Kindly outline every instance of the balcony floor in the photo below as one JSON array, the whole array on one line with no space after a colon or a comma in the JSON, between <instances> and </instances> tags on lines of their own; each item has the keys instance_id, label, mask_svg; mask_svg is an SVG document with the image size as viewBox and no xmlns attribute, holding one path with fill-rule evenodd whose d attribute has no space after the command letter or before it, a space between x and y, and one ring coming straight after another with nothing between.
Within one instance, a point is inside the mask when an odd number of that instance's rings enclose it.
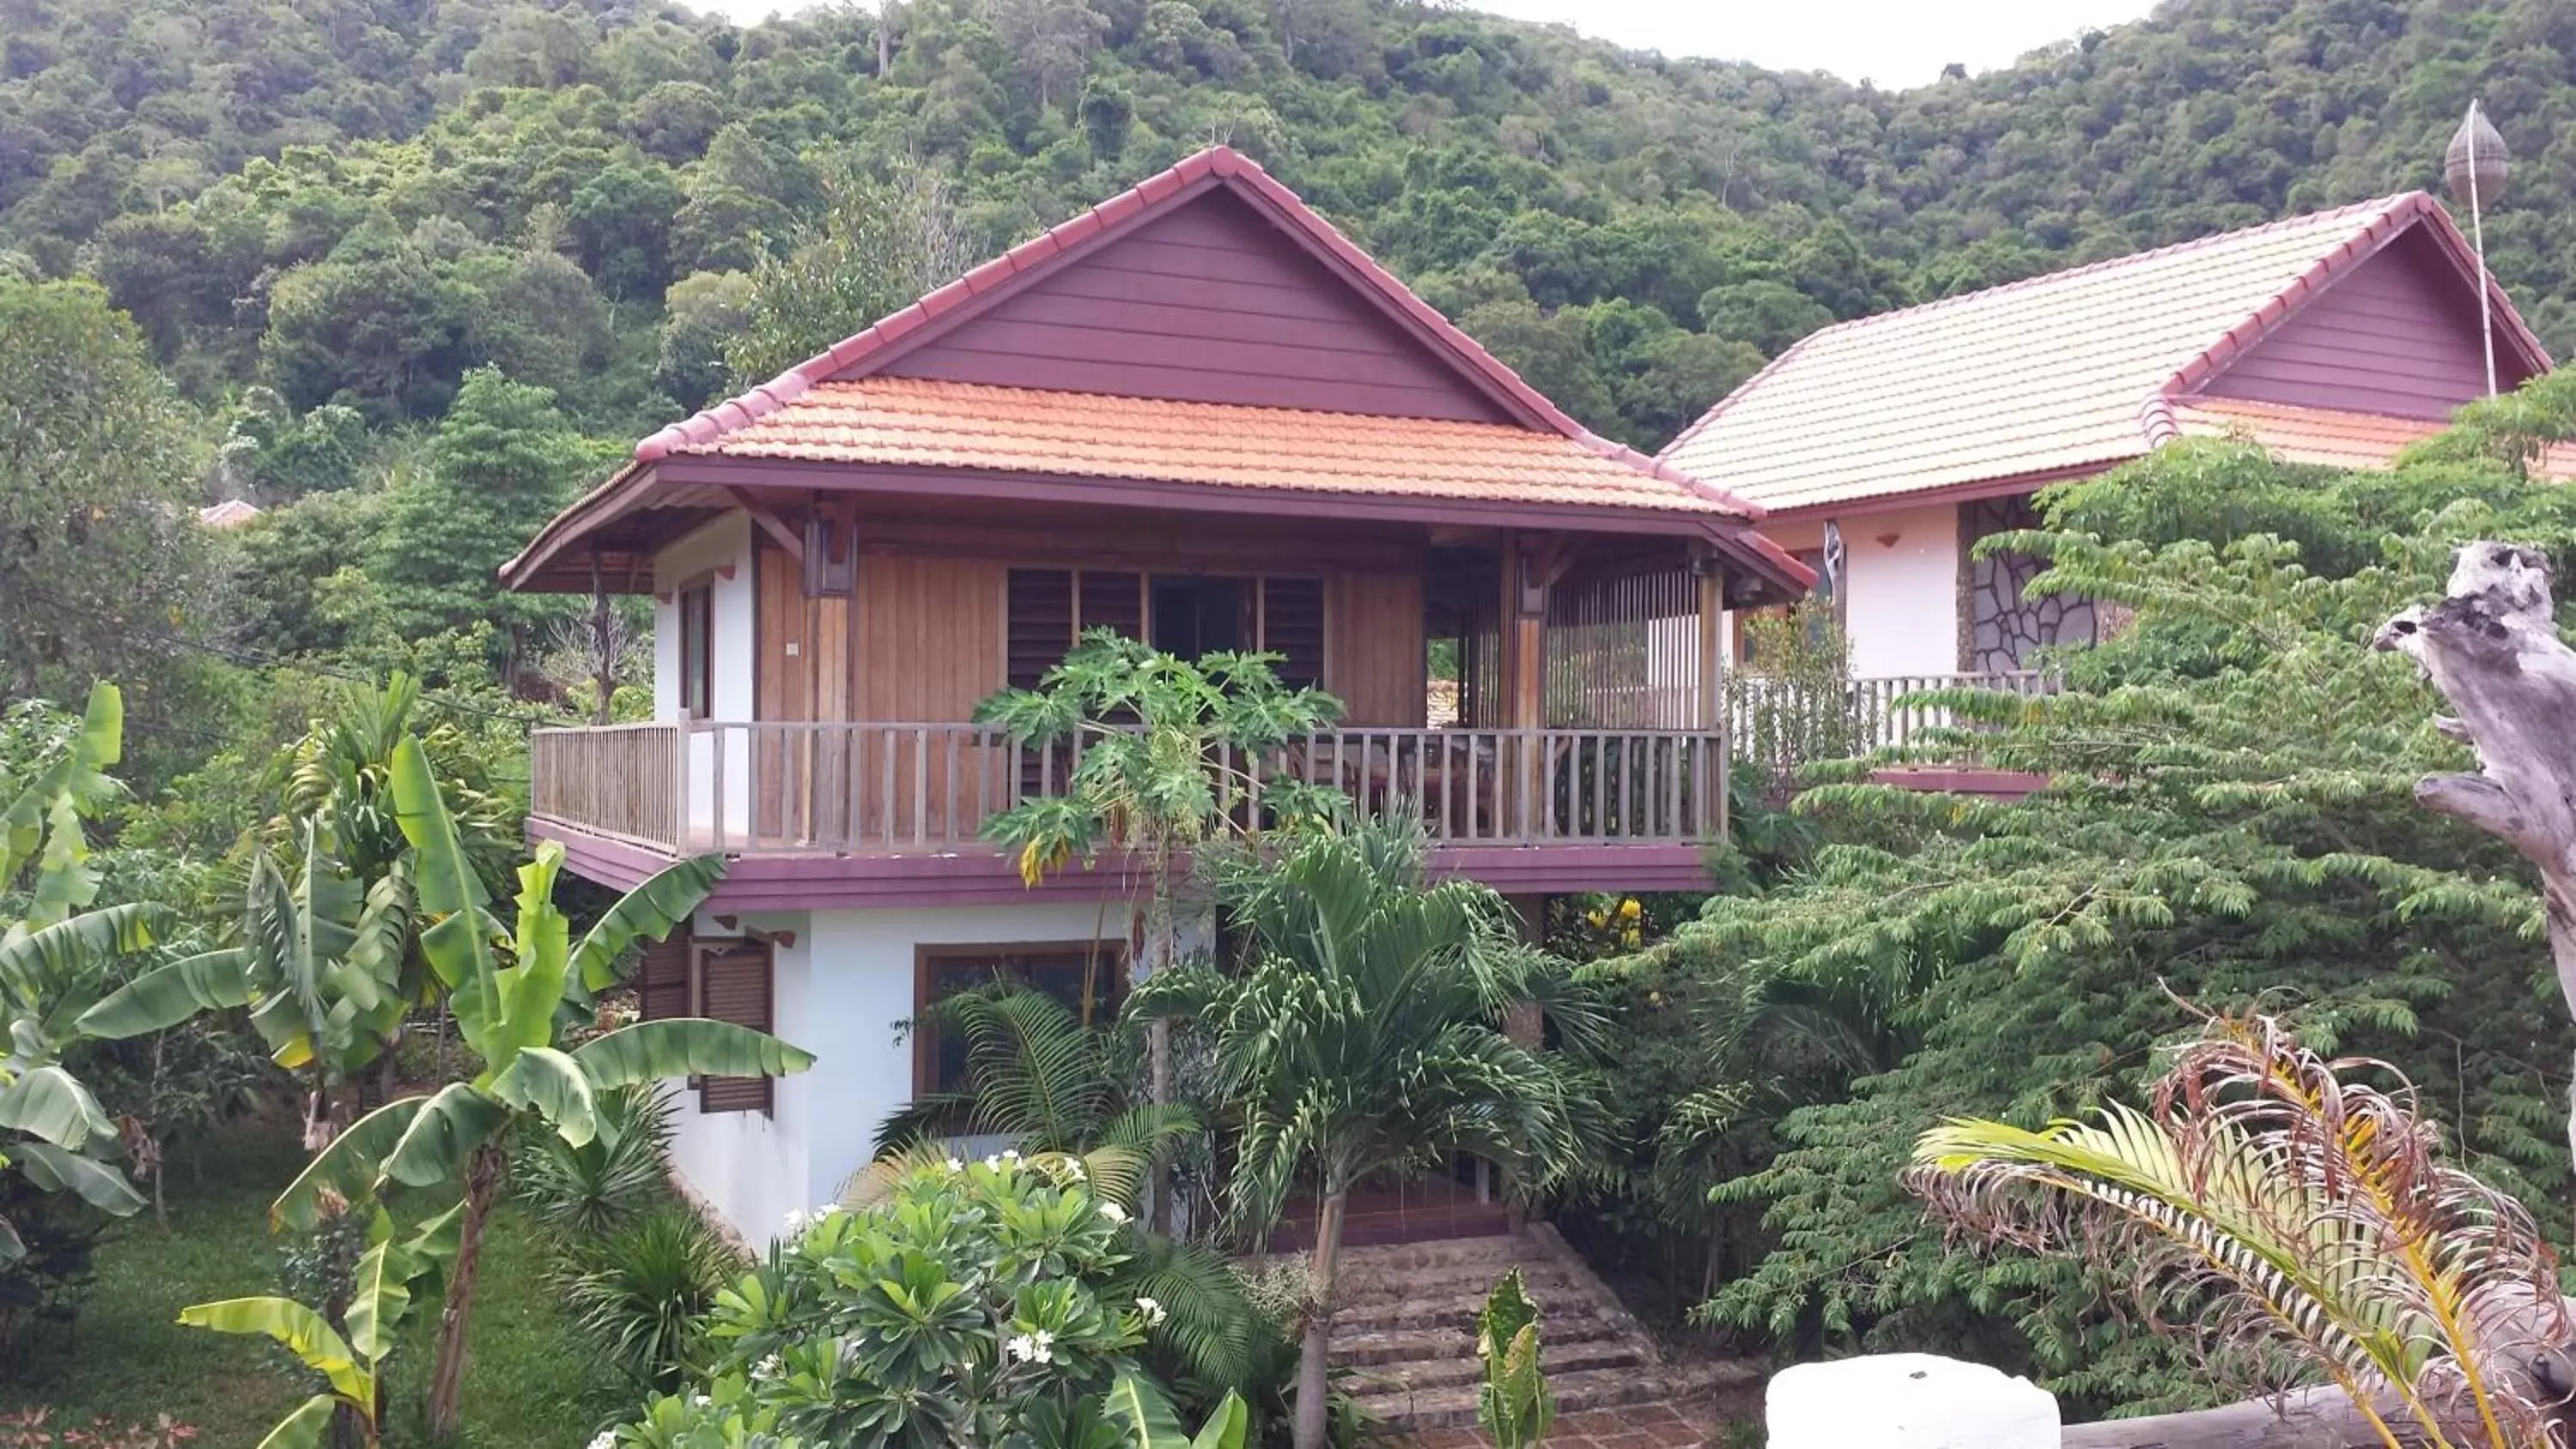
<instances>
[{"instance_id":1,"label":"balcony floor","mask_svg":"<svg viewBox=\"0 0 2576 1449\"><path fill-rule=\"evenodd\" d=\"M1041 900L1095 900L1133 896L1144 888L1143 876L1122 856L1105 856L1091 870L1071 865L1032 888L1022 882L1014 859L993 846L978 841L950 851L924 850L873 854L766 847L758 853L734 854L725 878L707 904L714 909L755 911L1018 904ZM1704 846L1686 842L1655 841L1512 844L1434 843L1429 866L1435 877L1470 877L1509 895L1612 891L1685 891L1708 889ZM574 872L613 889L628 889L670 863L674 856L659 848L601 835L561 821L531 815L527 827L530 840L560 840ZM710 835L698 843L711 852L716 844Z\"/></svg>"}]
</instances>

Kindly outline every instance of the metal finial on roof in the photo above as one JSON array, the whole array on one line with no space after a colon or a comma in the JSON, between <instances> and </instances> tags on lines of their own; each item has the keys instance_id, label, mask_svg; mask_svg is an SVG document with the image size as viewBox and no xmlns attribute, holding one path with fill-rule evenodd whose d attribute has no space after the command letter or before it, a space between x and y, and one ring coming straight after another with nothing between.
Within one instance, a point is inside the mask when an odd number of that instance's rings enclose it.
<instances>
[{"instance_id":1,"label":"metal finial on roof","mask_svg":"<svg viewBox=\"0 0 2576 1449\"><path fill-rule=\"evenodd\" d=\"M2510 155L2503 138L2476 101L2472 101L2460 126L2449 141L2444 157L2443 174L2446 189L2457 199L2481 206L2495 202L2504 192L2510 176Z\"/></svg>"},{"instance_id":2,"label":"metal finial on roof","mask_svg":"<svg viewBox=\"0 0 2576 1449\"><path fill-rule=\"evenodd\" d=\"M2499 131L2487 119L2480 104L2473 99L2461 124L2445 150L2444 182L2453 195L2469 204L2472 223L2472 237L2478 263L2481 330L2489 397L2497 395L2497 381L2492 328L2492 293L2483 244L2483 208L2501 196L2509 176L2509 155Z\"/></svg>"}]
</instances>

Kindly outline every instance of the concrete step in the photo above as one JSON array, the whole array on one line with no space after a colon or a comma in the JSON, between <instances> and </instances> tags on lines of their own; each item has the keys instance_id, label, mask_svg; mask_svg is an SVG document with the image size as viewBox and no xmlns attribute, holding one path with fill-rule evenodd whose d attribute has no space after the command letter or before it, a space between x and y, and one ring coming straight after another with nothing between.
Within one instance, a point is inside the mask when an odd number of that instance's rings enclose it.
<instances>
[{"instance_id":1,"label":"concrete step","mask_svg":"<svg viewBox=\"0 0 2576 1449\"><path fill-rule=\"evenodd\" d=\"M1355 1366L1475 1357L1475 1337L1471 1322L1464 1326L1443 1325L1425 1328L1382 1328L1337 1321L1331 1341L1332 1361ZM1541 1329L1542 1347L1628 1338L1626 1323L1619 1318L1595 1311L1545 1319Z\"/></svg>"},{"instance_id":2,"label":"concrete step","mask_svg":"<svg viewBox=\"0 0 2576 1449\"><path fill-rule=\"evenodd\" d=\"M1650 1370L1655 1367L1649 1353L1636 1341L1620 1338L1605 1338L1566 1344L1542 1343L1542 1366L1551 1386L1560 1375L1612 1369ZM1484 1381L1484 1364L1470 1352L1466 1355L1416 1361L1383 1363L1366 1370L1372 1382L1383 1392L1409 1391L1416 1393L1459 1385L1473 1386Z\"/></svg>"},{"instance_id":3,"label":"concrete step","mask_svg":"<svg viewBox=\"0 0 2576 1449\"><path fill-rule=\"evenodd\" d=\"M1502 1277L1516 1266L1522 1270L1526 1291L1540 1306L1543 1314L1560 1302L1570 1304L1589 1296L1588 1287L1573 1271L1529 1252L1520 1257L1376 1270L1354 1274L1347 1266L1339 1272L1341 1308L1349 1309L1383 1301L1447 1299L1471 1300L1480 1308Z\"/></svg>"},{"instance_id":4,"label":"concrete step","mask_svg":"<svg viewBox=\"0 0 2576 1449\"><path fill-rule=\"evenodd\" d=\"M1471 1333L1485 1300L1479 1298L1452 1297L1430 1300L1387 1300L1342 1310L1336 1314L1335 1335L1449 1329ZM1565 1298L1543 1301L1541 1339L1556 1336L1560 1324L1571 1334L1588 1321L1627 1322L1626 1315L1614 1307Z\"/></svg>"},{"instance_id":5,"label":"concrete step","mask_svg":"<svg viewBox=\"0 0 2576 1449\"><path fill-rule=\"evenodd\" d=\"M1355 1377L1348 1385L1361 1409L1393 1427L1413 1430L1475 1425L1479 1384L1474 1382L1413 1390L1391 1385L1375 1386ZM1590 1369L1549 1375L1548 1383L1561 1415L1665 1400L1675 1395L1671 1376L1660 1368L1623 1366Z\"/></svg>"}]
</instances>

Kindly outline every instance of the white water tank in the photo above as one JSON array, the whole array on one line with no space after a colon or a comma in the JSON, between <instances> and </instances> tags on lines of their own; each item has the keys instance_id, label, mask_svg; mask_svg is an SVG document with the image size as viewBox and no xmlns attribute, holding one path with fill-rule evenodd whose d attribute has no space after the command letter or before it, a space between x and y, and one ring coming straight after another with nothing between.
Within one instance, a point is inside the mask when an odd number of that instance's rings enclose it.
<instances>
[{"instance_id":1,"label":"white water tank","mask_svg":"<svg viewBox=\"0 0 2576 1449\"><path fill-rule=\"evenodd\" d=\"M1992 1368L1923 1354L1894 1354L1795 1366L1771 1378L1765 1398L1769 1449L2058 1449L2062 1429L2054 1396L2023 1379Z\"/></svg>"}]
</instances>

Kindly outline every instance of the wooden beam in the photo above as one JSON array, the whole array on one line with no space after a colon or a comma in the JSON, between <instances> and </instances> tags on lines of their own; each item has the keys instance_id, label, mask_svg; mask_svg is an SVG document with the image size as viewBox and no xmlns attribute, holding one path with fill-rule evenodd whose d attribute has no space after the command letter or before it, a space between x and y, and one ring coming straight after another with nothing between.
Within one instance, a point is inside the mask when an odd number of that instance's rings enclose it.
<instances>
[{"instance_id":1,"label":"wooden beam","mask_svg":"<svg viewBox=\"0 0 2576 1449\"><path fill-rule=\"evenodd\" d=\"M793 560L801 566L804 558L804 546L802 536L791 528L766 504L742 486L727 486L726 491L749 515L754 522Z\"/></svg>"}]
</instances>

